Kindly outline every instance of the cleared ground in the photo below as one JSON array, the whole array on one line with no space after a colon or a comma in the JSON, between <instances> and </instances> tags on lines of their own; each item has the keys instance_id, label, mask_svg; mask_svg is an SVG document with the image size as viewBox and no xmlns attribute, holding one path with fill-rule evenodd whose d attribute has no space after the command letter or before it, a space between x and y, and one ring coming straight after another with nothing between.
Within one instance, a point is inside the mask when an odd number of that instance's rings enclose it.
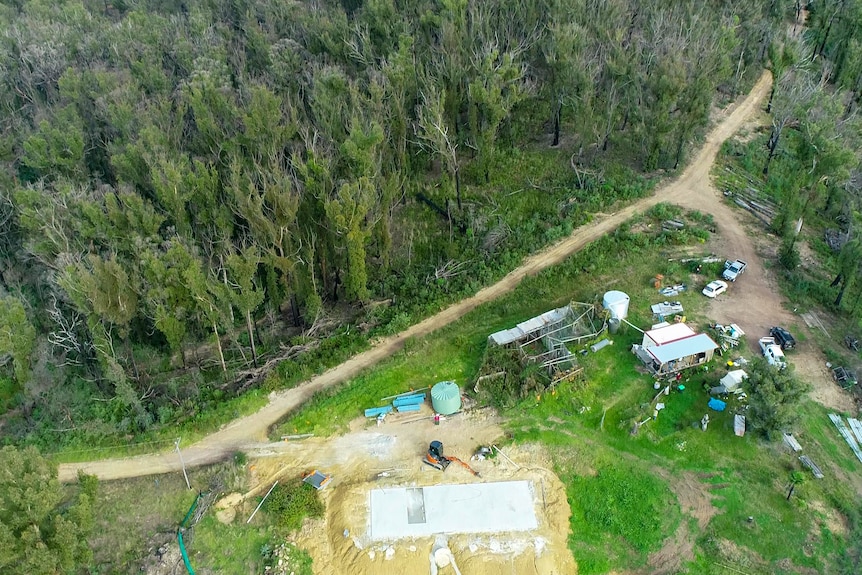
<instances>
[{"instance_id":1,"label":"cleared ground","mask_svg":"<svg viewBox=\"0 0 862 575\"><path fill-rule=\"evenodd\" d=\"M576 573L576 567L567 546L569 513L564 484L549 470L549 459L541 445L521 445L506 451L512 462L500 456L492 460L469 461L478 446L489 446L505 437L498 419L490 410L478 410L456 416L435 426L431 419L407 423L418 415L414 413L389 416L381 427L357 418L350 433L328 440L312 438L302 441L260 445L254 452L257 456L252 469L255 487L241 499L248 500L264 491L277 479L295 476L299 472L316 469L333 475L332 483L321 492L327 510L324 519L307 522L294 541L313 556L315 573L349 573L353 575L424 573L429 569L429 557L434 541L434 534L417 533L412 537L393 538L390 530L377 537L372 531L375 524L371 508L375 490L399 490L405 487L452 490L426 507L427 520L439 520L432 533L449 532L448 542L462 572L480 575L504 573L555 575ZM482 475L475 478L469 471L453 462L444 473L422 463L421 459L433 439L443 442L445 454L463 459ZM489 489L484 495L501 499L492 505L476 490L476 500L464 501L463 489ZM512 521L488 530L488 520L500 519ZM530 517L512 518L526 509L531 513L535 528L526 520ZM383 506L398 506L399 500L388 500ZM385 530L393 526L385 521L381 525ZM496 517L490 507L500 507ZM505 482L516 482L508 491ZM407 521L407 508L401 520ZM240 505L238 497L230 503Z\"/></svg>"}]
</instances>

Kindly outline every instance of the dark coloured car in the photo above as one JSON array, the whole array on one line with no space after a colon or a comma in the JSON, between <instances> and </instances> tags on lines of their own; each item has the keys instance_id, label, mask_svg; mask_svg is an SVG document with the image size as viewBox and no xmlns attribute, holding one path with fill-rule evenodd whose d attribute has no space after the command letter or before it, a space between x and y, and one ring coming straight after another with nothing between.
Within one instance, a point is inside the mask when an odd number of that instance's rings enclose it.
<instances>
[{"instance_id":1,"label":"dark coloured car","mask_svg":"<svg viewBox=\"0 0 862 575\"><path fill-rule=\"evenodd\" d=\"M794 348L796 343L794 337L785 329L781 327L772 327L769 334L774 338L777 344L780 345L783 350L789 350Z\"/></svg>"}]
</instances>

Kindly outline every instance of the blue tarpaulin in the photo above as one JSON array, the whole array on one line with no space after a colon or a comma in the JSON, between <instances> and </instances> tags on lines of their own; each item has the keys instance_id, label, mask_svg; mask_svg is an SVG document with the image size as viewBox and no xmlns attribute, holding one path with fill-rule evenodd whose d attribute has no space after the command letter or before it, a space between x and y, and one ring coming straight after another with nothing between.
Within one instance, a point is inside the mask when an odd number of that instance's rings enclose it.
<instances>
[{"instance_id":1,"label":"blue tarpaulin","mask_svg":"<svg viewBox=\"0 0 862 575\"><path fill-rule=\"evenodd\" d=\"M720 412L725 410L726 406L726 402L713 398L708 401L708 407L716 411Z\"/></svg>"}]
</instances>

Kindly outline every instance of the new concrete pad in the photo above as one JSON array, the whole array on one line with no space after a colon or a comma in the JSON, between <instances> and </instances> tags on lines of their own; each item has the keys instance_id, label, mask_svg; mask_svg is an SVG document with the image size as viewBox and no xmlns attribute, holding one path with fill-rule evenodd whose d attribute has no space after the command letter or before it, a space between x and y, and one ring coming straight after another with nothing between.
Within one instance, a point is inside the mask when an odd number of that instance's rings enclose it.
<instances>
[{"instance_id":1,"label":"new concrete pad","mask_svg":"<svg viewBox=\"0 0 862 575\"><path fill-rule=\"evenodd\" d=\"M370 494L370 532L372 540L383 540L424 536L442 533L479 533L532 530L538 527L531 482L527 481L504 482L454 485L442 485L419 488L397 488L372 490Z\"/></svg>"}]
</instances>

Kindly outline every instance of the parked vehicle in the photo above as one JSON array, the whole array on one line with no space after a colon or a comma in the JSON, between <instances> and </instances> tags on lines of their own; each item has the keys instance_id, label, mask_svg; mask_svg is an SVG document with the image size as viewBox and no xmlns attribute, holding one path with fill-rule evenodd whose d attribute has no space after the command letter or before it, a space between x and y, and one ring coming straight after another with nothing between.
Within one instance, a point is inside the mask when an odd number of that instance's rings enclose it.
<instances>
[{"instance_id":1,"label":"parked vehicle","mask_svg":"<svg viewBox=\"0 0 862 575\"><path fill-rule=\"evenodd\" d=\"M778 345L785 351L789 350L794 348L796 343L794 337L785 328L776 326L770 329L770 334L775 340Z\"/></svg>"},{"instance_id":2,"label":"parked vehicle","mask_svg":"<svg viewBox=\"0 0 862 575\"><path fill-rule=\"evenodd\" d=\"M719 280L714 280L708 284L702 291L703 295L710 298L714 298L718 295L726 291L728 286L726 282Z\"/></svg>"},{"instance_id":3,"label":"parked vehicle","mask_svg":"<svg viewBox=\"0 0 862 575\"><path fill-rule=\"evenodd\" d=\"M723 279L733 282L745 271L747 264L745 261L738 259L734 261L728 260L725 262L724 271L722 275Z\"/></svg>"},{"instance_id":4,"label":"parked vehicle","mask_svg":"<svg viewBox=\"0 0 862 575\"><path fill-rule=\"evenodd\" d=\"M762 352L768 363L780 369L784 369L786 366L786 359L780 345L776 342L775 337L761 337L759 342Z\"/></svg>"}]
</instances>

